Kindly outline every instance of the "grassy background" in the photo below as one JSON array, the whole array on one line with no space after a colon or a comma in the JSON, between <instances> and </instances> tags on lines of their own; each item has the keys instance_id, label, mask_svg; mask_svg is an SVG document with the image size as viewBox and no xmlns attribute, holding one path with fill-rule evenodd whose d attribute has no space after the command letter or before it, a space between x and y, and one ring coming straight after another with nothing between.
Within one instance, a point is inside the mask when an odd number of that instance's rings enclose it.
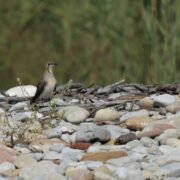
<instances>
[{"instance_id":1,"label":"grassy background","mask_svg":"<svg viewBox=\"0 0 180 180\"><path fill-rule=\"evenodd\" d=\"M16 78L20 77L24 84L36 84L41 77L44 63L50 60L56 60L59 65L55 72L59 83L64 83L71 79L84 83L107 84L126 78L127 82L150 83L168 83L180 80L180 0L52 0L5 0L0 0L0 84L0 89L4 89L17 85Z\"/></svg>"}]
</instances>

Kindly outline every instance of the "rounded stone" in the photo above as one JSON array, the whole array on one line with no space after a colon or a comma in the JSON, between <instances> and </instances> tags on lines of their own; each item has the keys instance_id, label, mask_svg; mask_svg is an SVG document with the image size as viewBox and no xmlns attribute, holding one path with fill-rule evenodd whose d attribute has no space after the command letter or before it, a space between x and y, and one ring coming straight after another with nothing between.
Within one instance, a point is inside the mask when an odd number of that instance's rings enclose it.
<instances>
[{"instance_id":1,"label":"rounded stone","mask_svg":"<svg viewBox=\"0 0 180 180\"><path fill-rule=\"evenodd\" d=\"M91 127L83 127L76 132L75 138L75 142L92 142L99 141L103 143L104 143L110 140L111 139L111 135L109 131L102 127L97 126L93 126Z\"/></svg>"},{"instance_id":2,"label":"rounded stone","mask_svg":"<svg viewBox=\"0 0 180 180\"><path fill-rule=\"evenodd\" d=\"M108 108L104 109L102 109L97 111L95 115L95 120L96 122L107 121L114 121L118 119L119 119L119 118L122 113L112 109Z\"/></svg>"},{"instance_id":3,"label":"rounded stone","mask_svg":"<svg viewBox=\"0 0 180 180\"><path fill-rule=\"evenodd\" d=\"M136 117L128 119L126 123L127 127L131 129L137 130L141 130L146 126L150 124L155 120L150 117L146 116L138 116L140 117Z\"/></svg>"},{"instance_id":4,"label":"rounded stone","mask_svg":"<svg viewBox=\"0 0 180 180\"><path fill-rule=\"evenodd\" d=\"M6 95L10 96L25 97L30 97L34 96L37 88L35 86L31 85L26 85L22 86L17 86L7 90L6 93Z\"/></svg>"},{"instance_id":5,"label":"rounded stone","mask_svg":"<svg viewBox=\"0 0 180 180\"><path fill-rule=\"evenodd\" d=\"M20 155L22 156L17 156L14 161L14 165L18 168L22 168L26 166L31 164L32 163L36 162L37 161L33 158L27 155Z\"/></svg>"},{"instance_id":6,"label":"rounded stone","mask_svg":"<svg viewBox=\"0 0 180 180\"><path fill-rule=\"evenodd\" d=\"M143 109L149 109L153 108L154 104L154 101L148 97L146 97L142 99L138 102L139 107Z\"/></svg>"},{"instance_id":7,"label":"rounded stone","mask_svg":"<svg viewBox=\"0 0 180 180\"><path fill-rule=\"evenodd\" d=\"M80 123L86 120L86 119L89 115L89 112L86 110L80 107L76 106L71 106L62 108L58 111L58 115L61 119L62 118L66 119L68 122L75 123Z\"/></svg>"}]
</instances>

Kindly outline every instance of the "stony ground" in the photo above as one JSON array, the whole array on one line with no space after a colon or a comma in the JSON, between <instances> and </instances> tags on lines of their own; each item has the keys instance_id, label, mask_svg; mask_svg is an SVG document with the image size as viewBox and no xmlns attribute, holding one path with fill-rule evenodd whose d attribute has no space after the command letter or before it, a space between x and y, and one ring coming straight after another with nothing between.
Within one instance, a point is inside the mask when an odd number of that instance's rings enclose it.
<instances>
[{"instance_id":1,"label":"stony ground","mask_svg":"<svg viewBox=\"0 0 180 180\"><path fill-rule=\"evenodd\" d=\"M33 96L36 89L34 86L21 86L13 88L0 95L0 113L1 117L0 146L0 180L10 179L21 180L64 180L68 179L73 180L145 180L165 180L180 179L180 83L161 86L149 86L134 84L126 84L122 81L105 87L86 87L80 84L69 84L63 87L59 87L55 97L49 102L30 105L28 97Z\"/></svg>"}]
</instances>

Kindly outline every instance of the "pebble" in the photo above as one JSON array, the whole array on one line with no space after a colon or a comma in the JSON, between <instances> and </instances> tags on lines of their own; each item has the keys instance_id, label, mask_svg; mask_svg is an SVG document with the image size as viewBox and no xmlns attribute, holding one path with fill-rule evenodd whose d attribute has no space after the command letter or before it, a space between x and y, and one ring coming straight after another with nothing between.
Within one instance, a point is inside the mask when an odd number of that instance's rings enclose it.
<instances>
[{"instance_id":1,"label":"pebble","mask_svg":"<svg viewBox=\"0 0 180 180\"><path fill-rule=\"evenodd\" d=\"M58 153L61 153L63 149L65 146L66 145L60 144L53 144L53 145L49 147L49 148L50 151L54 151Z\"/></svg>"},{"instance_id":2,"label":"pebble","mask_svg":"<svg viewBox=\"0 0 180 180\"><path fill-rule=\"evenodd\" d=\"M39 119L43 117L44 116L40 113L36 112L18 112L20 113L11 114L8 119L11 121L24 121L28 119Z\"/></svg>"},{"instance_id":3,"label":"pebble","mask_svg":"<svg viewBox=\"0 0 180 180\"><path fill-rule=\"evenodd\" d=\"M88 97L81 97L80 93L77 97L58 95L49 102L36 103L35 109L30 108L29 101L16 102L0 102L0 122L1 126L0 137L0 171L2 178L15 180L22 179L29 180L34 179L39 180L43 179L48 180L57 179L64 180L68 179L77 180L117 180L129 180L159 179L174 180L180 178L180 110L179 106L180 99L178 95L164 94L154 94L147 97L136 95L131 95L128 86L127 88L128 92L120 92L109 94L111 89L109 85L99 91L90 91L86 88L81 90L82 94L84 91ZM15 134L23 127L27 127L22 135L22 139ZM26 97L21 92L19 93L16 88L17 97ZM84 103L92 103L95 108L90 108ZM122 101L122 105L111 105L117 101L118 103ZM4 126L6 118L7 116L9 124ZM109 93L107 98L104 93ZM108 103L105 109L104 103ZM5 144L13 148L2 145ZM87 110L81 107L87 107ZM138 103L133 104L133 101ZM127 99L129 101L124 103Z\"/></svg>"},{"instance_id":4,"label":"pebble","mask_svg":"<svg viewBox=\"0 0 180 180\"><path fill-rule=\"evenodd\" d=\"M14 161L15 162L13 162L16 167L18 168L22 168L26 166L31 164L32 163L36 162L36 159L30 156L26 155L20 155L22 156L17 156Z\"/></svg>"},{"instance_id":5,"label":"pebble","mask_svg":"<svg viewBox=\"0 0 180 180\"><path fill-rule=\"evenodd\" d=\"M83 169L79 168L75 170L74 170L71 176L68 176L73 180L92 180L93 178L93 173L87 169Z\"/></svg>"},{"instance_id":6,"label":"pebble","mask_svg":"<svg viewBox=\"0 0 180 180\"><path fill-rule=\"evenodd\" d=\"M117 170L115 172L115 174L118 179L123 179L121 180L125 179L124 180L128 179L128 176L129 172L128 174L128 169L123 167L121 167L117 168Z\"/></svg>"},{"instance_id":7,"label":"pebble","mask_svg":"<svg viewBox=\"0 0 180 180\"><path fill-rule=\"evenodd\" d=\"M53 98L50 102L51 104L55 104L57 106L61 106L65 104L65 101L60 98Z\"/></svg>"},{"instance_id":8,"label":"pebble","mask_svg":"<svg viewBox=\"0 0 180 180\"><path fill-rule=\"evenodd\" d=\"M144 117L148 116L148 111L143 109L133 112L128 112L121 116L120 119L122 121L126 120L130 118L142 116L146 116Z\"/></svg>"},{"instance_id":9,"label":"pebble","mask_svg":"<svg viewBox=\"0 0 180 180\"><path fill-rule=\"evenodd\" d=\"M155 106L162 107L164 107L170 104L172 104L176 101L176 97L172 95L168 94L163 94L158 96L157 96L153 99L154 101Z\"/></svg>"},{"instance_id":10,"label":"pebble","mask_svg":"<svg viewBox=\"0 0 180 180\"><path fill-rule=\"evenodd\" d=\"M14 170L15 170L15 168L14 164L13 164L9 162L4 162L0 164L0 173L3 173L7 171Z\"/></svg>"},{"instance_id":11,"label":"pebble","mask_svg":"<svg viewBox=\"0 0 180 180\"><path fill-rule=\"evenodd\" d=\"M154 101L150 98L148 97L146 97L142 99L138 102L139 107L143 109L149 109L153 108L154 104Z\"/></svg>"},{"instance_id":12,"label":"pebble","mask_svg":"<svg viewBox=\"0 0 180 180\"><path fill-rule=\"evenodd\" d=\"M29 149L34 152L38 152L42 153L40 152L45 152L49 151L49 148L54 144L60 144L67 145L64 141L57 139L47 139L43 138L41 139L37 139L31 142L29 146Z\"/></svg>"},{"instance_id":13,"label":"pebble","mask_svg":"<svg viewBox=\"0 0 180 180\"><path fill-rule=\"evenodd\" d=\"M60 127L55 127L57 128L52 128L48 130L47 129L44 133L47 137L47 138L51 139L49 138L60 138L62 133L62 130L61 132Z\"/></svg>"},{"instance_id":14,"label":"pebble","mask_svg":"<svg viewBox=\"0 0 180 180\"><path fill-rule=\"evenodd\" d=\"M103 126L105 129L109 131L111 135L111 139L115 139L119 137L121 135L126 134L130 132L130 130L125 128L121 128L120 126L112 125L107 125Z\"/></svg>"},{"instance_id":15,"label":"pebble","mask_svg":"<svg viewBox=\"0 0 180 180\"><path fill-rule=\"evenodd\" d=\"M102 127L98 126L83 126L76 132L75 141L76 142L93 142L98 141L104 143L110 140L111 139L111 135L109 131Z\"/></svg>"},{"instance_id":16,"label":"pebble","mask_svg":"<svg viewBox=\"0 0 180 180\"><path fill-rule=\"evenodd\" d=\"M124 93L113 93L109 95L108 100L115 100L120 97L126 94Z\"/></svg>"},{"instance_id":17,"label":"pebble","mask_svg":"<svg viewBox=\"0 0 180 180\"><path fill-rule=\"evenodd\" d=\"M85 143L81 142L79 143L75 143L70 145L70 147L74 149L86 150L92 145L89 143Z\"/></svg>"},{"instance_id":18,"label":"pebble","mask_svg":"<svg viewBox=\"0 0 180 180\"><path fill-rule=\"evenodd\" d=\"M140 143L141 142L143 146L147 147L158 146L158 142L148 137L143 137L140 139Z\"/></svg>"},{"instance_id":19,"label":"pebble","mask_svg":"<svg viewBox=\"0 0 180 180\"><path fill-rule=\"evenodd\" d=\"M178 101L174 102L174 103L167 106L166 105L166 110L171 113L176 113L180 111L180 101Z\"/></svg>"},{"instance_id":20,"label":"pebble","mask_svg":"<svg viewBox=\"0 0 180 180\"><path fill-rule=\"evenodd\" d=\"M176 138L169 138L168 140L167 138L166 145L168 145L174 147L180 147L180 140Z\"/></svg>"},{"instance_id":21,"label":"pebble","mask_svg":"<svg viewBox=\"0 0 180 180\"><path fill-rule=\"evenodd\" d=\"M9 110L10 112L13 111L26 110L28 109L28 103L26 102L19 102L17 103L10 108Z\"/></svg>"},{"instance_id":22,"label":"pebble","mask_svg":"<svg viewBox=\"0 0 180 180\"><path fill-rule=\"evenodd\" d=\"M34 179L39 180L45 179L43 180L54 180L52 179L66 180L66 179L60 172L58 165L56 165L52 162L48 161L39 161L41 162L36 162L29 165L25 167L20 170L20 177L25 179L26 180L30 180Z\"/></svg>"},{"instance_id":23,"label":"pebble","mask_svg":"<svg viewBox=\"0 0 180 180\"><path fill-rule=\"evenodd\" d=\"M164 166L157 170L154 174L155 176L160 177L158 176L162 176L165 175L163 176L174 177L180 177L180 162L174 162L176 163L171 163Z\"/></svg>"},{"instance_id":24,"label":"pebble","mask_svg":"<svg viewBox=\"0 0 180 180\"><path fill-rule=\"evenodd\" d=\"M97 111L94 118L95 120L95 122L110 121L114 121L119 119L120 115L122 115L122 112L119 112L115 110L108 108L104 109L102 109Z\"/></svg>"},{"instance_id":25,"label":"pebble","mask_svg":"<svg viewBox=\"0 0 180 180\"><path fill-rule=\"evenodd\" d=\"M142 130L144 127L149 125L153 123L154 119L150 118L152 117L142 116L137 116L139 117L129 118L126 122L126 124L129 129L138 130Z\"/></svg>"},{"instance_id":26,"label":"pebble","mask_svg":"<svg viewBox=\"0 0 180 180\"><path fill-rule=\"evenodd\" d=\"M93 170L94 170L103 165L103 162L99 161L87 161L85 164L88 169Z\"/></svg>"},{"instance_id":27,"label":"pebble","mask_svg":"<svg viewBox=\"0 0 180 180\"><path fill-rule=\"evenodd\" d=\"M121 158L119 157L127 156L127 153L123 151L113 151L109 152L102 152L92 153L88 153L82 157L81 161L102 161L104 162L110 159Z\"/></svg>"},{"instance_id":28,"label":"pebble","mask_svg":"<svg viewBox=\"0 0 180 180\"><path fill-rule=\"evenodd\" d=\"M2 145L0 145L0 163L7 162L13 162L15 156L18 155L18 152L12 149Z\"/></svg>"},{"instance_id":29,"label":"pebble","mask_svg":"<svg viewBox=\"0 0 180 180\"><path fill-rule=\"evenodd\" d=\"M180 137L180 131L176 129L167 129L167 130L155 139L158 141L162 146L162 144L166 144L167 140L170 138L176 138Z\"/></svg>"},{"instance_id":30,"label":"pebble","mask_svg":"<svg viewBox=\"0 0 180 180\"><path fill-rule=\"evenodd\" d=\"M63 158L61 153L58 153L54 151L49 151L45 153L44 152L44 156L43 159L46 160L61 160Z\"/></svg>"},{"instance_id":31,"label":"pebble","mask_svg":"<svg viewBox=\"0 0 180 180\"><path fill-rule=\"evenodd\" d=\"M0 116L3 116L5 114L5 110L1 108L0 109Z\"/></svg>"},{"instance_id":32,"label":"pebble","mask_svg":"<svg viewBox=\"0 0 180 180\"><path fill-rule=\"evenodd\" d=\"M64 107L60 109L59 108L58 115L58 116L62 118L67 120L68 122L75 123L80 123L86 120L86 119L89 115L89 112L86 110L77 106L70 106L68 107Z\"/></svg>"},{"instance_id":33,"label":"pebble","mask_svg":"<svg viewBox=\"0 0 180 180\"><path fill-rule=\"evenodd\" d=\"M96 168L94 172L94 178L98 180L114 180L114 178L111 171L105 166L101 166L97 168Z\"/></svg>"},{"instance_id":34,"label":"pebble","mask_svg":"<svg viewBox=\"0 0 180 180\"><path fill-rule=\"evenodd\" d=\"M27 85L23 86L17 86L9 89L4 93L9 96L25 97L30 97L34 96L37 88L34 86L30 85Z\"/></svg>"}]
</instances>

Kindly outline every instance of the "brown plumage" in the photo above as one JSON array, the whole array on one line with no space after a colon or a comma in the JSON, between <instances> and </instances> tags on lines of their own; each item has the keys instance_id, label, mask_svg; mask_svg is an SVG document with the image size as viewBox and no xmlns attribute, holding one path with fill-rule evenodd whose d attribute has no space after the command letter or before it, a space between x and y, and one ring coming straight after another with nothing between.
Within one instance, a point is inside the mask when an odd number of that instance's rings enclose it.
<instances>
[{"instance_id":1,"label":"brown plumage","mask_svg":"<svg viewBox=\"0 0 180 180\"><path fill-rule=\"evenodd\" d=\"M57 82L53 72L53 67L58 64L53 62L50 62L46 64L44 73L43 78L40 83L38 83L37 89L34 97L32 98L31 103L33 103L37 101L45 101L50 100L50 99L52 96L56 88Z\"/></svg>"}]
</instances>

